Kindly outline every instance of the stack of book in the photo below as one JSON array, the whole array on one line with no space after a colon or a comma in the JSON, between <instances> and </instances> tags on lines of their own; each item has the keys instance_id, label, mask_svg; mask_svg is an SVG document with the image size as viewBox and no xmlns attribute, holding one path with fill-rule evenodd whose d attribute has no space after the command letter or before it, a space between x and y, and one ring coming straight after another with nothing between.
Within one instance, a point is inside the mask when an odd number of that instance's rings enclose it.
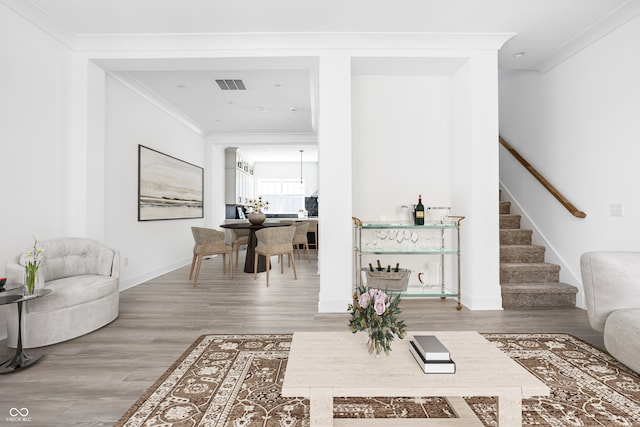
<instances>
[{"instance_id":1,"label":"stack of book","mask_svg":"<svg viewBox=\"0 0 640 427\"><path fill-rule=\"evenodd\" d=\"M456 368L455 363L451 358L450 353L438 339L437 337L428 335L414 337L413 341L410 341L410 351L419 365L425 373L455 373Z\"/></svg>"}]
</instances>

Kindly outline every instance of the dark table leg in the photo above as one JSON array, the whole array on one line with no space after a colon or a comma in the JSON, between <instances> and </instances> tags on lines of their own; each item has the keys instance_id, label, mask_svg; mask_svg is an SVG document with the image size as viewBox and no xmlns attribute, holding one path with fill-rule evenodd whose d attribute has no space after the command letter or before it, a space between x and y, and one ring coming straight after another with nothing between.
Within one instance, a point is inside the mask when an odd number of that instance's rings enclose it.
<instances>
[{"instance_id":1,"label":"dark table leg","mask_svg":"<svg viewBox=\"0 0 640 427\"><path fill-rule=\"evenodd\" d=\"M28 356L24 353L22 343L22 331L21 327L22 309L22 301L17 301L18 319L18 340L15 355L10 361L0 366L0 374L8 373L25 368L35 363L40 359L41 355L34 355Z\"/></svg>"},{"instance_id":2,"label":"dark table leg","mask_svg":"<svg viewBox=\"0 0 640 427\"><path fill-rule=\"evenodd\" d=\"M250 229L245 260L244 273L253 273L254 271L255 248L257 245L257 240L254 229ZM266 260L264 256L259 255L258 264L258 272L262 272L266 271Z\"/></svg>"}]
</instances>

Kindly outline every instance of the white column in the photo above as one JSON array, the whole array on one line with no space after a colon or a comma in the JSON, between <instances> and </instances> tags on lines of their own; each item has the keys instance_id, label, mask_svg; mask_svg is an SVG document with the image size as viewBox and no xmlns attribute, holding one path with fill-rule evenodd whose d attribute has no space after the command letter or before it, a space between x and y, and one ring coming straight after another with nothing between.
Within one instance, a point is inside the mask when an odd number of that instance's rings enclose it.
<instances>
[{"instance_id":1,"label":"white column","mask_svg":"<svg viewBox=\"0 0 640 427\"><path fill-rule=\"evenodd\" d=\"M473 54L469 60L452 78L452 136L453 143L452 182L453 203L466 218L461 224L461 252L462 304L473 310L488 310L501 309L501 295L499 276L498 153L498 96L497 51Z\"/></svg>"},{"instance_id":2,"label":"white column","mask_svg":"<svg viewBox=\"0 0 640 427\"><path fill-rule=\"evenodd\" d=\"M205 194L204 202L205 216L205 226L219 229L219 225L224 223L225 217L225 152L223 148L209 141L204 144L205 162L204 161L205 172L205 182L204 186Z\"/></svg>"},{"instance_id":3,"label":"white column","mask_svg":"<svg viewBox=\"0 0 640 427\"><path fill-rule=\"evenodd\" d=\"M62 229L64 234L70 236L85 236L87 223L87 188L89 184L87 178L87 121L88 113L87 109L88 93L87 87L88 83L88 60L84 57L78 55L73 58L73 67L69 75L68 83L71 95L71 105L69 129L69 136L67 141L65 161L63 168L63 179L64 185L62 211L63 224Z\"/></svg>"},{"instance_id":4,"label":"white column","mask_svg":"<svg viewBox=\"0 0 640 427\"><path fill-rule=\"evenodd\" d=\"M320 290L318 308L318 312L346 312L347 306L351 299L352 285L352 198L351 125L351 57L343 52L322 54L319 61L318 88L319 114L318 127L319 175L319 252Z\"/></svg>"},{"instance_id":5,"label":"white column","mask_svg":"<svg viewBox=\"0 0 640 427\"><path fill-rule=\"evenodd\" d=\"M68 80L71 96L71 105L68 141L66 147L65 163L63 169L63 179L64 185L62 211L63 222L62 226L63 234L69 236L89 237L104 242L105 230L105 123L105 72L82 55L77 55L73 60L73 68Z\"/></svg>"},{"instance_id":6,"label":"white column","mask_svg":"<svg viewBox=\"0 0 640 427\"><path fill-rule=\"evenodd\" d=\"M86 192L86 236L104 242L107 224L105 222L105 168L108 160L106 155L105 136L106 85L105 78L105 71L90 61L87 64L87 96L86 100L87 118L86 144L87 148L86 157L86 179L87 183Z\"/></svg>"}]
</instances>

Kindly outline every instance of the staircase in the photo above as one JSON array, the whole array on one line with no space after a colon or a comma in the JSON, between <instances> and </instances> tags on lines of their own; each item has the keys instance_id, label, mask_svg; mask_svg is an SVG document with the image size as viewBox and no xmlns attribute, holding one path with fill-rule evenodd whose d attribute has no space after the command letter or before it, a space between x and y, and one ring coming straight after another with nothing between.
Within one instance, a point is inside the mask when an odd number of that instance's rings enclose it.
<instances>
[{"instance_id":1,"label":"staircase","mask_svg":"<svg viewBox=\"0 0 640 427\"><path fill-rule=\"evenodd\" d=\"M510 213L511 202L505 201L500 201L500 277L503 308L565 307L575 307L577 288L573 286L559 282L559 276L560 266L544 262L545 247L532 244L532 230L524 230L520 228L520 215L514 215Z\"/></svg>"}]
</instances>

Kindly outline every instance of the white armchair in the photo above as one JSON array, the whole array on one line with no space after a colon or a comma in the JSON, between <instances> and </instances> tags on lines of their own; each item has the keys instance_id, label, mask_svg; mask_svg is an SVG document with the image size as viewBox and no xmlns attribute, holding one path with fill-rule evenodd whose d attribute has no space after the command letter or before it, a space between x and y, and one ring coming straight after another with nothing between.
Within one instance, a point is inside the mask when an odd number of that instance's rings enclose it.
<instances>
[{"instance_id":1,"label":"white armchair","mask_svg":"<svg viewBox=\"0 0 640 427\"><path fill-rule=\"evenodd\" d=\"M581 256L581 271L589 321L593 329L603 333L605 347L610 354L636 372L640 372L640 299L640 252L588 252Z\"/></svg>"},{"instance_id":2,"label":"white armchair","mask_svg":"<svg viewBox=\"0 0 640 427\"><path fill-rule=\"evenodd\" d=\"M44 258L37 273L44 276L44 287L53 291L47 296L29 301L24 305L22 318L23 344L25 348L40 347L68 340L91 332L109 323L117 318L119 310L119 253L99 242L84 238L57 238L39 242L40 247L45 249ZM6 270L9 283L21 285L24 281L24 263L19 254L7 264ZM9 304L7 312L8 346L13 347L17 346L18 317L16 304Z\"/></svg>"}]
</instances>

